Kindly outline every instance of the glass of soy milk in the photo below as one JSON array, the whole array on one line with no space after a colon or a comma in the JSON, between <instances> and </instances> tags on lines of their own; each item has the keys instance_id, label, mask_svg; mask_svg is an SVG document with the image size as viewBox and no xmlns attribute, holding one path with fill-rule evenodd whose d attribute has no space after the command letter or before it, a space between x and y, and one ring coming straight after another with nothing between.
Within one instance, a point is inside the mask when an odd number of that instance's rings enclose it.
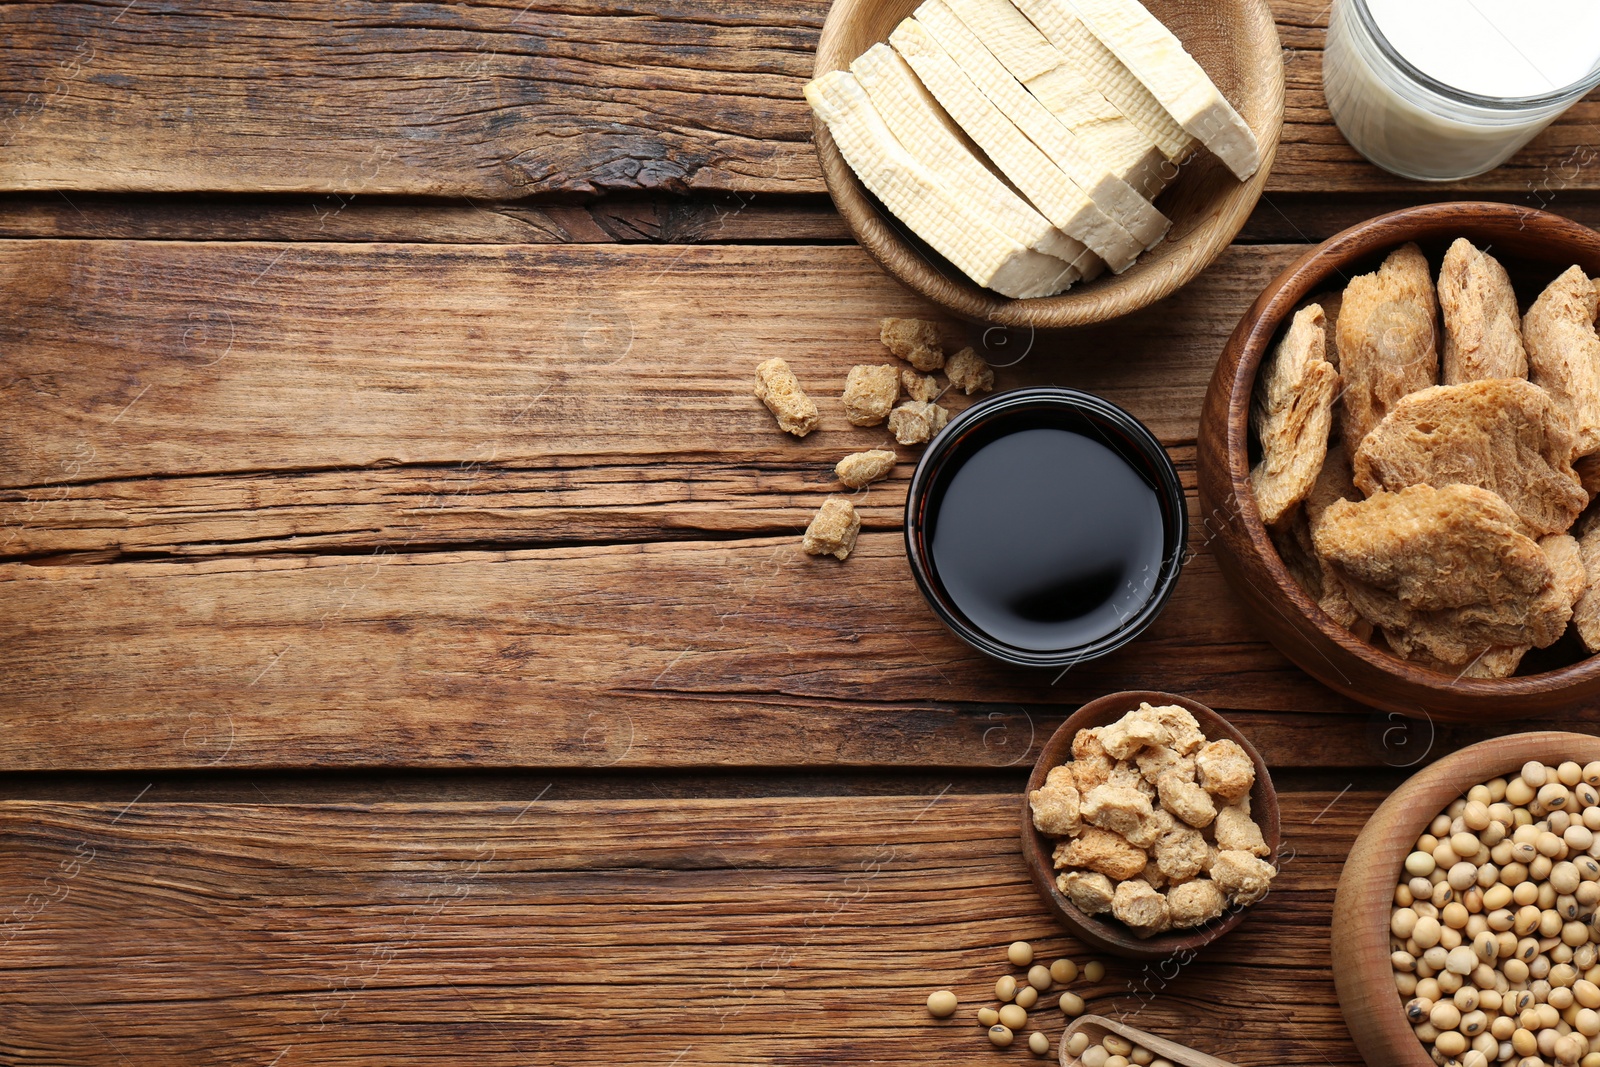
<instances>
[{"instance_id":1,"label":"glass of soy milk","mask_svg":"<svg viewBox=\"0 0 1600 1067\"><path fill-rule=\"evenodd\" d=\"M1324 89L1333 116L1345 138L1371 162L1397 175L1418 180L1455 180L1480 174L1501 164L1556 117L1600 83L1600 0L1333 0L1323 66Z\"/></svg>"}]
</instances>

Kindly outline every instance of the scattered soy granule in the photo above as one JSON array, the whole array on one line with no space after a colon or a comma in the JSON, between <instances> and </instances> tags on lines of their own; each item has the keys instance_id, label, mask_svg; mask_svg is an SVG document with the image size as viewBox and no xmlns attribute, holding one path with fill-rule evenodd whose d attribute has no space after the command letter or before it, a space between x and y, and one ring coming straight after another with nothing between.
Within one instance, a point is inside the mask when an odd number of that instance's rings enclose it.
<instances>
[{"instance_id":1,"label":"scattered soy granule","mask_svg":"<svg viewBox=\"0 0 1600 1067\"><path fill-rule=\"evenodd\" d=\"M900 384L897 369L891 365L855 365L849 371L842 396L847 421L856 426L874 426L883 422L898 399Z\"/></svg>"},{"instance_id":2,"label":"scattered soy granule","mask_svg":"<svg viewBox=\"0 0 1600 1067\"><path fill-rule=\"evenodd\" d=\"M860 527L860 520L852 504L843 497L828 496L805 531L802 541L803 550L810 555L832 555L840 560L846 559L854 547Z\"/></svg>"},{"instance_id":3,"label":"scattered soy granule","mask_svg":"<svg viewBox=\"0 0 1600 1067\"><path fill-rule=\"evenodd\" d=\"M884 449L877 449L850 454L836 464L835 473L841 483L850 488L859 489L885 478L897 463L896 452Z\"/></svg>"},{"instance_id":4,"label":"scattered soy granule","mask_svg":"<svg viewBox=\"0 0 1600 1067\"><path fill-rule=\"evenodd\" d=\"M994 382L994 374L992 369L971 347L967 347L948 358L944 370L953 387L960 388L967 396L979 391L992 391Z\"/></svg>"},{"instance_id":5,"label":"scattered soy granule","mask_svg":"<svg viewBox=\"0 0 1600 1067\"><path fill-rule=\"evenodd\" d=\"M805 392L785 360L773 357L758 365L754 394L775 416L780 427L787 432L802 438L817 428L820 421L817 406Z\"/></svg>"},{"instance_id":6,"label":"scattered soy granule","mask_svg":"<svg viewBox=\"0 0 1600 1067\"><path fill-rule=\"evenodd\" d=\"M928 402L936 401L944 390L933 375L923 375L910 367L900 369L902 391L912 400Z\"/></svg>"},{"instance_id":7,"label":"scattered soy granule","mask_svg":"<svg viewBox=\"0 0 1600 1067\"><path fill-rule=\"evenodd\" d=\"M949 418L948 410L931 402L909 401L892 410L889 416L889 429L901 445L909 445L926 443L945 426Z\"/></svg>"},{"instance_id":8,"label":"scattered soy granule","mask_svg":"<svg viewBox=\"0 0 1600 1067\"><path fill-rule=\"evenodd\" d=\"M941 369L945 362L936 324L925 320L894 318L885 318L880 321L880 340L895 356L906 361L921 371L927 372Z\"/></svg>"}]
</instances>

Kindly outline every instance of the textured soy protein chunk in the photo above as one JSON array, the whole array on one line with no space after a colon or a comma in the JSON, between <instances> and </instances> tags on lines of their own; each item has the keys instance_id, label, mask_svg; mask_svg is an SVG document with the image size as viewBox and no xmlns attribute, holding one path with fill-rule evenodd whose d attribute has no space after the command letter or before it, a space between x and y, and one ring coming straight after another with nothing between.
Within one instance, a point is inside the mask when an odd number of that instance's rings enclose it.
<instances>
[{"instance_id":1,"label":"textured soy protein chunk","mask_svg":"<svg viewBox=\"0 0 1600 1067\"><path fill-rule=\"evenodd\" d=\"M1506 270L1498 261L1460 237L1446 251L1436 285L1443 319L1442 383L1448 385L1475 380L1524 378L1528 370L1515 291Z\"/></svg>"},{"instance_id":2,"label":"textured soy protein chunk","mask_svg":"<svg viewBox=\"0 0 1600 1067\"><path fill-rule=\"evenodd\" d=\"M1262 460L1251 470L1251 483L1262 519L1269 526L1278 526L1309 493L1324 463L1340 376L1326 357L1325 313L1316 303L1300 310L1264 370L1251 413L1252 426L1261 442Z\"/></svg>"},{"instance_id":3,"label":"textured soy protein chunk","mask_svg":"<svg viewBox=\"0 0 1600 1067\"><path fill-rule=\"evenodd\" d=\"M1404 395L1438 384L1437 301L1429 264L1414 242L1393 251L1377 271L1354 278L1346 288L1336 323L1338 370L1344 384L1339 400L1339 425L1345 449L1352 456L1366 434L1387 414L1390 407Z\"/></svg>"},{"instance_id":4,"label":"textured soy protein chunk","mask_svg":"<svg viewBox=\"0 0 1600 1067\"><path fill-rule=\"evenodd\" d=\"M817 407L801 386L786 361L780 358L772 358L758 365L754 394L772 413L783 430L797 437L804 437L817 428L820 419Z\"/></svg>"},{"instance_id":5,"label":"textured soy protein chunk","mask_svg":"<svg viewBox=\"0 0 1600 1067\"><path fill-rule=\"evenodd\" d=\"M900 383L897 369L891 365L855 365L848 371L845 389L842 396L847 421L856 426L871 426L880 424L886 418L898 399Z\"/></svg>"},{"instance_id":6,"label":"textured soy protein chunk","mask_svg":"<svg viewBox=\"0 0 1600 1067\"><path fill-rule=\"evenodd\" d=\"M835 473L839 480L848 487L858 489L880 480L888 475L897 462L897 454L890 450L868 450L846 456L836 464Z\"/></svg>"},{"instance_id":7,"label":"textured soy protein chunk","mask_svg":"<svg viewBox=\"0 0 1600 1067\"><path fill-rule=\"evenodd\" d=\"M909 401L892 410L889 416L889 429L901 445L925 444L947 424L949 416L948 410L936 404L927 402Z\"/></svg>"},{"instance_id":8,"label":"textured soy protein chunk","mask_svg":"<svg viewBox=\"0 0 1600 1067\"><path fill-rule=\"evenodd\" d=\"M846 559L854 547L860 527L860 520L852 504L842 497L830 496L824 502L805 531L802 542L803 551L812 555L832 555L841 560Z\"/></svg>"},{"instance_id":9,"label":"textured soy protein chunk","mask_svg":"<svg viewBox=\"0 0 1600 1067\"><path fill-rule=\"evenodd\" d=\"M911 368L901 368L901 387L908 398L917 401L929 402L936 401L943 391L937 379L932 375L922 374Z\"/></svg>"},{"instance_id":10,"label":"textured soy protein chunk","mask_svg":"<svg viewBox=\"0 0 1600 1067\"><path fill-rule=\"evenodd\" d=\"M952 386L960 389L966 396L977 392L988 392L994 388L994 371L971 347L965 347L947 359L944 370Z\"/></svg>"},{"instance_id":11,"label":"textured soy protein chunk","mask_svg":"<svg viewBox=\"0 0 1600 1067\"><path fill-rule=\"evenodd\" d=\"M880 320L880 340L895 356L909 363L920 371L929 372L940 369L944 366L945 360L936 324L923 320L890 317Z\"/></svg>"}]
</instances>

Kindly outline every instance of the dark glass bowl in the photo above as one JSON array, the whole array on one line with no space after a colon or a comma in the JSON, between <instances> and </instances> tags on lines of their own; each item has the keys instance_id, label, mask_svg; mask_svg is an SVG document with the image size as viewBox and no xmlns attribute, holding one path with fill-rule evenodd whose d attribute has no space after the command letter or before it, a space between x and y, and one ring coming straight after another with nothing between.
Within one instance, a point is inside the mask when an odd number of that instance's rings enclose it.
<instances>
[{"instance_id":1,"label":"dark glass bowl","mask_svg":"<svg viewBox=\"0 0 1600 1067\"><path fill-rule=\"evenodd\" d=\"M1002 662L1025 667L1060 668L1102 656L1136 638L1162 610L1180 573L1186 547L1187 511L1185 496L1173 463L1152 433L1138 420L1115 405L1091 394L1066 388L1032 388L1001 393L980 402L955 417L925 451L913 475L907 499L905 525L907 553L917 585L937 616L958 636L978 650ZM1163 562L1144 604L1112 632L1085 644L1049 650L1024 649L993 636L967 618L946 592L933 565L931 549L938 502L954 474L970 456L995 439L1024 430L1049 427L1088 433L1112 449L1156 491L1163 523Z\"/></svg>"}]
</instances>

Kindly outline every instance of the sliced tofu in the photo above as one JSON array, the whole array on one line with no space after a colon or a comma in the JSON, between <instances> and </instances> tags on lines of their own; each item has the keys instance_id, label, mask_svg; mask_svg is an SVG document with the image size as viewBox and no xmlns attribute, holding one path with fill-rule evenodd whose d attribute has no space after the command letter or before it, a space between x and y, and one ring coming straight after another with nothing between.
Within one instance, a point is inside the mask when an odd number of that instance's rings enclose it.
<instances>
[{"instance_id":1,"label":"sliced tofu","mask_svg":"<svg viewBox=\"0 0 1600 1067\"><path fill-rule=\"evenodd\" d=\"M916 160L942 176L958 196L986 214L989 222L1024 245L1075 265L1093 255L1085 245L1060 231L983 163L952 121L928 93L909 66L887 44L879 43L851 63L851 70L895 138Z\"/></svg>"},{"instance_id":2,"label":"sliced tofu","mask_svg":"<svg viewBox=\"0 0 1600 1067\"><path fill-rule=\"evenodd\" d=\"M1093 250L1115 273L1128 269L1142 249L1142 244L1104 210L987 98L950 55L943 50L920 23L908 17L891 33L890 44L908 62L934 97L1001 171L1052 223Z\"/></svg>"},{"instance_id":3,"label":"sliced tofu","mask_svg":"<svg viewBox=\"0 0 1600 1067\"><path fill-rule=\"evenodd\" d=\"M1118 109L1131 122L1147 135L1170 163L1182 164L1193 151L1195 139L1177 123L1150 91L1084 24L1067 0L1014 0L1017 7L1055 46L1085 73L1088 78Z\"/></svg>"},{"instance_id":4,"label":"sliced tofu","mask_svg":"<svg viewBox=\"0 0 1600 1067\"><path fill-rule=\"evenodd\" d=\"M1147 249L1161 240L1171 223L1104 161L1085 150L1076 135L1023 86L943 0L927 0L916 11L915 20L950 57L993 105L1103 210ZM1053 52L1047 41L1038 36L1038 43ZM1018 15L1023 30L1032 27Z\"/></svg>"},{"instance_id":5,"label":"sliced tofu","mask_svg":"<svg viewBox=\"0 0 1600 1067\"><path fill-rule=\"evenodd\" d=\"M805 85L806 99L827 126L841 154L869 190L903 223L976 283L1015 299L1051 295L1065 288L1077 272L1069 263L1033 250L998 230L959 198L941 178L910 155L890 131L855 77L847 71L833 71Z\"/></svg>"},{"instance_id":6,"label":"sliced tofu","mask_svg":"<svg viewBox=\"0 0 1600 1067\"><path fill-rule=\"evenodd\" d=\"M1089 157L1103 161L1114 175L1150 201L1165 187L1165 157L1150 139L1098 90L1093 80L1054 45L1008 0L946 0L949 8L1008 71L1061 122L1069 128ZM918 17L926 25L931 23L919 8Z\"/></svg>"},{"instance_id":7,"label":"sliced tofu","mask_svg":"<svg viewBox=\"0 0 1600 1067\"><path fill-rule=\"evenodd\" d=\"M1146 86L1174 120L1221 159L1240 180L1248 179L1260 167L1260 146L1251 130L1177 38L1137 0L1067 0L1091 32Z\"/></svg>"}]
</instances>

